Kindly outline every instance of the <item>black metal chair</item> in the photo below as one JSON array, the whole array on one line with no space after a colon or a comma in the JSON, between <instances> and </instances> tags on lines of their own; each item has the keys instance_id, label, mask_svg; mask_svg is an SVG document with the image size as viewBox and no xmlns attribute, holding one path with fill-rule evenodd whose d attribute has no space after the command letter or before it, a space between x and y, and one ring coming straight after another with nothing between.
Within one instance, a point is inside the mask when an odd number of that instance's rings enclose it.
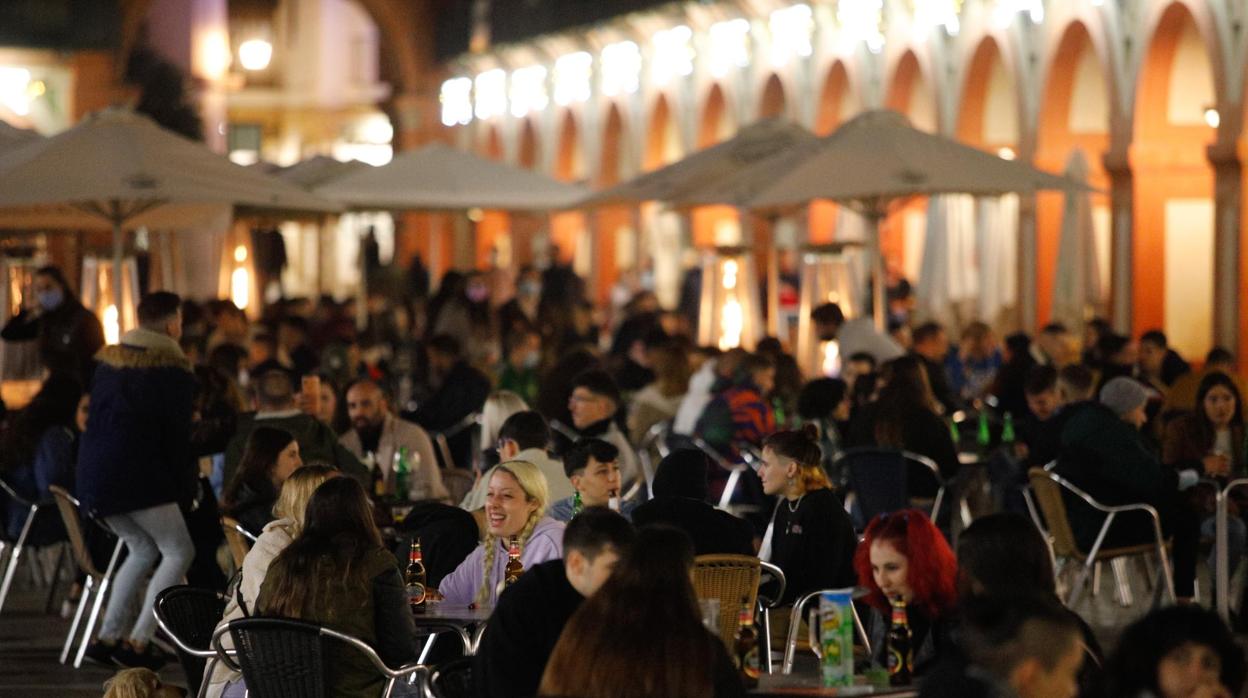
<instances>
[{"instance_id":1,"label":"black metal chair","mask_svg":"<svg viewBox=\"0 0 1248 698\"><path fill-rule=\"evenodd\" d=\"M314 624L290 619L268 618L248 618L233 621L213 633L212 646L218 657L228 668L242 673L250 698L323 698L327 696L326 670L337 648L332 644L340 643L350 646L365 656L386 680L382 698L389 698L397 681L406 677L419 681L426 679L427 666L409 663L398 669L390 669L370 646L357 638ZM221 639L228 631L236 649L230 650L222 646Z\"/></svg>"},{"instance_id":2,"label":"black metal chair","mask_svg":"<svg viewBox=\"0 0 1248 698\"><path fill-rule=\"evenodd\" d=\"M8 498L8 506L26 511L22 527L16 538L10 541L4 530L4 523L0 520L0 560L5 560L5 551L8 550L7 563L0 563L0 610L3 609L15 575L26 548L31 545L30 537L41 512L51 507L52 501L33 502L21 497L11 485L3 479L0 479L0 497ZM47 607L51 607L51 596L55 591L56 580L59 576L63 554L62 547L62 558L57 561L56 567L50 576L43 572L36 572L39 577L48 576L51 587ZM35 557L27 556L38 571L38 563ZM34 545L46 545L48 541L42 541Z\"/></svg>"},{"instance_id":3,"label":"black metal chair","mask_svg":"<svg viewBox=\"0 0 1248 698\"><path fill-rule=\"evenodd\" d=\"M899 450L872 448L858 448L847 451L839 461L841 468L848 473L850 484L864 518L868 522L877 515L912 507L910 484L912 480L929 479L935 483L936 492L930 511L931 519L936 520L945 496L946 486L937 466L931 459L921 455Z\"/></svg>"},{"instance_id":4,"label":"black metal chair","mask_svg":"<svg viewBox=\"0 0 1248 698\"><path fill-rule=\"evenodd\" d=\"M157 596L153 610L160 628L173 640L191 692L198 696L202 694L203 689L201 685L207 662L215 664L217 655L212 649L211 641L215 627L222 617L226 603L224 597L214 591L182 585L166 588Z\"/></svg>"},{"instance_id":5,"label":"black metal chair","mask_svg":"<svg viewBox=\"0 0 1248 698\"><path fill-rule=\"evenodd\" d=\"M471 698L476 695L474 688L472 666L474 660L470 657L463 657L445 663L433 669L428 678L428 686L426 692L434 698Z\"/></svg>"}]
</instances>

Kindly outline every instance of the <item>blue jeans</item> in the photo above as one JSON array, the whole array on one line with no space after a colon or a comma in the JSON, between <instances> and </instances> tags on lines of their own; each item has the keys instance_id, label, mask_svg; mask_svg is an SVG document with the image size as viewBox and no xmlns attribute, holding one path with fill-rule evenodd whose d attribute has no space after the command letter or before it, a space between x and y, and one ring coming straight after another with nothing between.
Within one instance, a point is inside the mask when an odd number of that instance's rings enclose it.
<instances>
[{"instance_id":1,"label":"blue jeans","mask_svg":"<svg viewBox=\"0 0 1248 698\"><path fill-rule=\"evenodd\" d=\"M148 643L157 627L153 609L157 594L165 589L182 582L194 556L194 547L180 510L176 504L170 503L150 508L106 517L105 521L125 543L128 555L116 574L98 639L108 642L117 641L128 630L130 640L140 643ZM139 598L143 581L150 571L153 575L142 596L142 604L136 613L134 605Z\"/></svg>"}]
</instances>

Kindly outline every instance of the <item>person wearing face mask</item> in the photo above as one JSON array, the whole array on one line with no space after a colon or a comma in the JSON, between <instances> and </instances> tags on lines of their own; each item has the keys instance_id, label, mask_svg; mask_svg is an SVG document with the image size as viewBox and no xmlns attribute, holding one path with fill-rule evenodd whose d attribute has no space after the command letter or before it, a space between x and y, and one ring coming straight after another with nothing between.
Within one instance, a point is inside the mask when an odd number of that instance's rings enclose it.
<instances>
[{"instance_id":1,"label":"person wearing face mask","mask_svg":"<svg viewBox=\"0 0 1248 698\"><path fill-rule=\"evenodd\" d=\"M474 272L467 277L462 292L449 298L441 309L432 325L433 335L444 334L455 337L470 363L482 366L489 364L494 345L496 338L490 304L490 287L485 276Z\"/></svg>"},{"instance_id":2,"label":"person wearing face mask","mask_svg":"<svg viewBox=\"0 0 1248 698\"><path fill-rule=\"evenodd\" d=\"M500 331L504 337L513 332L527 331L537 326L540 300L542 288L540 273L533 266L525 265L518 273L515 296L499 308L498 315Z\"/></svg>"},{"instance_id":3,"label":"person wearing face mask","mask_svg":"<svg viewBox=\"0 0 1248 698\"><path fill-rule=\"evenodd\" d=\"M504 334L505 356L498 375L498 389L510 391L522 397L526 404L536 404L539 386L542 343L540 334L530 326L523 325L511 332Z\"/></svg>"},{"instance_id":4,"label":"person wearing face mask","mask_svg":"<svg viewBox=\"0 0 1248 698\"><path fill-rule=\"evenodd\" d=\"M15 342L37 340L41 362L48 371L54 373L66 373L73 376L84 385L89 385L93 370L95 354L106 344L100 321L77 300L60 269L46 265L35 272L32 283L32 292L21 312L10 320L0 332L0 338Z\"/></svg>"}]
</instances>

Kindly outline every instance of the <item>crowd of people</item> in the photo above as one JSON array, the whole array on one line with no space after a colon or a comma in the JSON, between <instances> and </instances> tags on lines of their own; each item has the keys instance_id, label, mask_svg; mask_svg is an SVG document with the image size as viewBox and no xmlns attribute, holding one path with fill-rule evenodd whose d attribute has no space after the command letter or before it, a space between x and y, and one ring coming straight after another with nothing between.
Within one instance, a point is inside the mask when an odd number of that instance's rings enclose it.
<instances>
[{"instance_id":1,"label":"crowd of people","mask_svg":"<svg viewBox=\"0 0 1248 698\"><path fill-rule=\"evenodd\" d=\"M414 633L396 557L421 541L432 600L494 608L474 669L480 695L672 696L744 694L726 647L705 630L689 576L696 554L754 555L785 572L784 605L820 588L864 587L864 625L880 664L893 602L904 602L914 637L914 664L925 694L1046 696L1233 695L1244 681L1243 658L1220 619L1192 605L1202 540L1213 536L1211 488L1248 472L1240 377L1231 353L1214 348L1197 371L1154 330L1132 339L1093 319L1080 339L1060 323L999 339L987 323L970 323L951 345L946 327L910 323L904 298L892 298L886 331L828 302L810 316L819 339L839 343L837 376L807 375L777 337L725 351L693 342L694 316L665 308L646 290L606 312L589 303L584 282L567 268L525 269L509 281L499 274L447 273L435 294L370 300L368 322L359 328L349 306L329 298L282 300L255 319L226 300L198 304L164 291L147 294L137 308L138 325L111 346L55 267L38 271L33 303L2 330L8 341L36 340L48 375L30 404L5 416L0 471L21 496L43 501L54 484L76 493L84 511L123 539L127 552L87 657L102 664L158 669L170 659L155 646L152 604L159 591L180 583L231 591L223 622L255 614L305 619L360 637L393 667L416 658ZM1108 658L1085 622L1059 604L1048 547L1021 503L1030 469L1048 467L1105 504L1150 503L1173 544L1174 582L1181 606L1154 613L1129 630ZM855 503L846 458L867 447L925 455L953 488L983 474L992 486L992 502L950 548L950 505L931 514L912 507L868 517ZM367 664L343 657L330 672L335 695L376 695L382 683ZM1067 502L1072 530L1086 552L1099 537L1103 516L1073 496ZM1101 538L1113 548L1151 541L1151 522L1124 516ZM240 566L230 560L220 523L232 519L256 539ZM1248 508L1236 498L1229 540L1235 565L1248 547ZM241 678L220 667L207 676L211 695L244 695ZM908 477L907 497L930 502L941 482ZM36 546L62 540L66 532L50 517L31 535ZM10 537L22 526L24 513L11 504L2 520ZM509 588L505 575L514 557L527 572Z\"/></svg>"}]
</instances>

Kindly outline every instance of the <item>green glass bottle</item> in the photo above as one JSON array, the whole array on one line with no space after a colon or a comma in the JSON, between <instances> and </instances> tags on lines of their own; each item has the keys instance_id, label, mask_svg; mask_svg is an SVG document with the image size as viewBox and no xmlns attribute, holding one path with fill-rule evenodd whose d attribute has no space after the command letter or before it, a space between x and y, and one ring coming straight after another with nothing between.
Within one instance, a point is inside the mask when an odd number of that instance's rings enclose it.
<instances>
[{"instance_id":1,"label":"green glass bottle","mask_svg":"<svg viewBox=\"0 0 1248 698\"><path fill-rule=\"evenodd\" d=\"M1012 444L1016 439L1015 429L1012 414L1009 412L1005 412L1001 436L1001 440L1003 444Z\"/></svg>"},{"instance_id":2,"label":"green glass bottle","mask_svg":"<svg viewBox=\"0 0 1248 698\"><path fill-rule=\"evenodd\" d=\"M979 413L976 440L977 444L982 448L986 448L990 442L990 434L987 412L982 410Z\"/></svg>"},{"instance_id":3,"label":"green glass bottle","mask_svg":"<svg viewBox=\"0 0 1248 698\"><path fill-rule=\"evenodd\" d=\"M397 501L404 502L408 501L409 493L408 485L410 470L408 452L408 448L404 446L399 448L396 452L395 457L395 487L394 496Z\"/></svg>"},{"instance_id":4,"label":"green glass bottle","mask_svg":"<svg viewBox=\"0 0 1248 698\"><path fill-rule=\"evenodd\" d=\"M574 492L574 495L572 505L572 516L574 517L581 513L583 506L583 502L579 490Z\"/></svg>"},{"instance_id":5,"label":"green glass bottle","mask_svg":"<svg viewBox=\"0 0 1248 698\"><path fill-rule=\"evenodd\" d=\"M961 436L957 421L951 418L949 423L950 435L955 447L959 446L961 442Z\"/></svg>"}]
</instances>

